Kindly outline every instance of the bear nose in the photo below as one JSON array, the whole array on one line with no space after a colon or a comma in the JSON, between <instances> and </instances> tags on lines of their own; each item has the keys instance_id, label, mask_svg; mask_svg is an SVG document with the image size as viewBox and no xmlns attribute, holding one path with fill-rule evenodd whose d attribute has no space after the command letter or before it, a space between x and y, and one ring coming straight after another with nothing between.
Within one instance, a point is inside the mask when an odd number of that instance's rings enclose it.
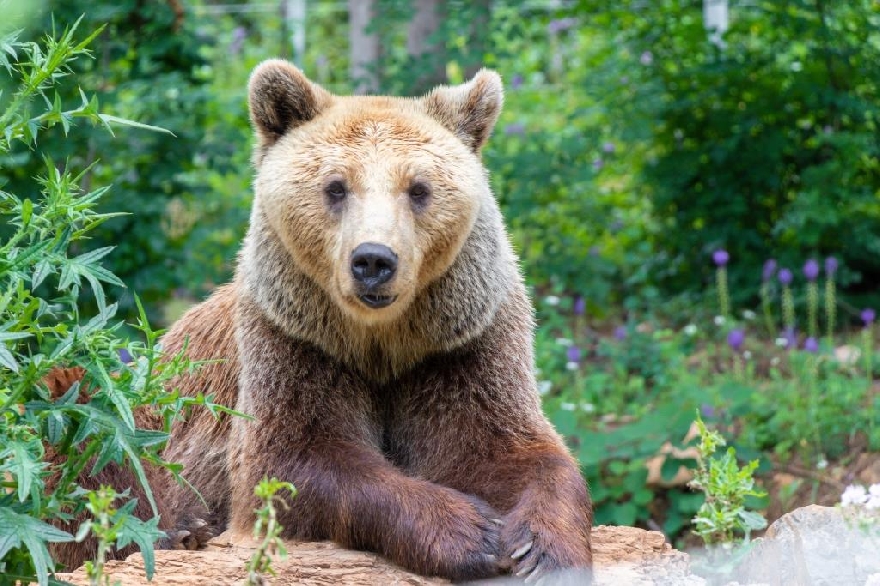
<instances>
[{"instance_id":1,"label":"bear nose","mask_svg":"<svg viewBox=\"0 0 880 586\"><path fill-rule=\"evenodd\" d=\"M361 244L353 251L351 259L351 270L355 280L369 287L374 287L386 283L392 279L396 272L398 257L391 249L384 245L369 242Z\"/></svg>"}]
</instances>

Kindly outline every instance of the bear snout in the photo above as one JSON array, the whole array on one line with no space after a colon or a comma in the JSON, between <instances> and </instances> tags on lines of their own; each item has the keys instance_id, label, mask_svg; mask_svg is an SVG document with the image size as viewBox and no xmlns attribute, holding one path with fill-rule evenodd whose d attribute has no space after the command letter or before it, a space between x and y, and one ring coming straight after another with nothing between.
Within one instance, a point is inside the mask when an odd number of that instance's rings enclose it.
<instances>
[{"instance_id":1,"label":"bear snout","mask_svg":"<svg viewBox=\"0 0 880 586\"><path fill-rule=\"evenodd\" d=\"M383 295L381 291L382 286L392 281L397 273L398 255L386 245L370 242L359 244L351 254L351 273L358 288L360 301L369 307L376 309L386 307L396 300L396 296Z\"/></svg>"}]
</instances>

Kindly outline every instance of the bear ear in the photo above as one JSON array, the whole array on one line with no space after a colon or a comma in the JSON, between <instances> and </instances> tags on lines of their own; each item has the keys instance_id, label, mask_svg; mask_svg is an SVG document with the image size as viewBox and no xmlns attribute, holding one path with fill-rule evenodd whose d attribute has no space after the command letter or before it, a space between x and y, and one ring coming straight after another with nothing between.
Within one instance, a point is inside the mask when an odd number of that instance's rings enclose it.
<instances>
[{"instance_id":1,"label":"bear ear","mask_svg":"<svg viewBox=\"0 0 880 586\"><path fill-rule=\"evenodd\" d=\"M269 147L288 131L316 117L325 106L329 103L331 96L326 90L308 80L304 74L291 63L280 59L271 59L261 63L253 70L248 84L250 117L262 148Z\"/></svg>"},{"instance_id":2,"label":"bear ear","mask_svg":"<svg viewBox=\"0 0 880 586\"><path fill-rule=\"evenodd\" d=\"M474 152L478 152L487 140L499 116L503 101L503 85L500 77L496 72L483 68L469 82L455 86L441 86L434 89L422 99L426 112L454 133Z\"/></svg>"}]
</instances>

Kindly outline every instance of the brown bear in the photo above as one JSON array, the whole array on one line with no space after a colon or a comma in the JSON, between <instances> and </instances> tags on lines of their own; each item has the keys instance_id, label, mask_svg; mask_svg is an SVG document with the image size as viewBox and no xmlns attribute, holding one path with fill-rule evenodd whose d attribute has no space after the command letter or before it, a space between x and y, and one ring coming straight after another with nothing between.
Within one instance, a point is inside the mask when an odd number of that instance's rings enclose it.
<instances>
[{"instance_id":1,"label":"brown bear","mask_svg":"<svg viewBox=\"0 0 880 586\"><path fill-rule=\"evenodd\" d=\"M285 537L334 541L347 547L374 551L415 572L458 580L486 578L505 573L536 578L558 570L590 567L591 502L580 469L542 412L533 371L533 312L480 155L501 110L503 89L498 74L484 69L465 85L439 87L421 98L333 96L284 60L269 60L256 67L249 82L250 115L256 134L253 209L234 280L184 315L163 338L168 352L185 349L192 359L222 359L179 381L182 393L214 393L216 401L252 415L255 420L198 413L175 427L164 457L185 464L184 474L205 500L162 476L154 490L170 514L163 525L185 527L197 518L242 534L251 532L258 504L252 490L265 475L294 483L299 492L289 509L278 511Z\"/></svg>"}]
</instances>

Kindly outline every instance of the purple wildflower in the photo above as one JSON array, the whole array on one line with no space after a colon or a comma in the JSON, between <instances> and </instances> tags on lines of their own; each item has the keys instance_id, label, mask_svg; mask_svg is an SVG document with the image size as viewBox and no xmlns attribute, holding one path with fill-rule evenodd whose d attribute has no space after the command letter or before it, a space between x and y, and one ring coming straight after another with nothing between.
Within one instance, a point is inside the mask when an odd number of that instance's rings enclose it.
<instances>
[{"instance_id":1,"label":"purple wildflower","mask_svg":"<svg viewBox=\"0 0 880 586\"><path fill-rule=\"evenodd\" d=\"M811 353L815 353L819 351L819 345L817 340L813 337L808 337L804 343L804 350Z\"/></svg>"},{"instance_id":2,"label":"purple wildflower","mask_svg":"<svg viewBox=\"0 0 880 586\"><path fill-rule=\"evenodd\" d=\"M609 227L609 229L612 234L616 234L618 232L623 229L624 225L623 221L619 219L615 219Z\"/></svg>"},{"instance_id":3,"label":"purple wildflower","mask_svg":"<svg viewBox=\"0 0 880 586\"><path fill-rule=\"evenodd\" d=\"M827 277L831 278L835 275L838 268L838 261L834 256L830 256L825 259L825 270Z\"/></svg>"},{"instance_id":4,"label":"purple wildflower","mask_svg":"<svg viewBox=\"0 0 880 586\"><path fill-rule=\"evenodd\" d=\"M793 275L790 270L786 268L781 268L778 273L778 278L780 282L784 285L790 285L793 279Z\"/></svg>"},{"instance_id":5,"label":"purple wildflower","mask_svg":"<svg viewBox=\"0 0 880 586\"><path fill-rule=\"evenodd\" d=\"M715 264L719 267L725 267L729 260L729 256L728 252L722 249L720 249L713 252L712 257Z\"/></svg>"},{"instance_id":6,"label":"purple wildflower","mask_svg":"<svg viewBox=\"0 0 880 586\"><path fill-rule=\"evenodd\" d=\"M604 162L601 157L598 157L593 161L592 166L595 172L596 171L600 171L604 166Z\"/></svg>"},{"instance_id":7,"label":"purple wildflower","mask_svg":"<svg viewBox=\"0 0 880 586\"><path fill-rule=\"evenodd\" d=\"M579 347L573 344L567 348L566 354L568 361L576 363L580 361L581 357L581 353Z\"/></svg>"},{"instance_id":8,"label":"purple wildflower","mask_svg":"<svg viewBox=\"0 0 880 586\"><path fill-rule=\"evenodd\" d=\"M786 349L792 349L796 348L797 344L797 336L795 328L786 328L782 335L786 341Z\"/></svg>"},{"instance_id":9,"label":"purple wildflower","mask_svg":"<svg viewBox=\"0 0 880 586\"><path fill-rule=\"evenodd\" d=\"M814 281L818 277L820 268L817 260L813 259L809 259L805 264L803 268L803 272L808 281Z\"/></svg>"},{"instance_id":10,"label":"purple wildflower","mask_svg":"<svg viewBox=\"0 0 880 586\"><path fill-rule=\"evenodd\" d=\"M562 32L571 28L577 23L577 19L570 17L569 18L555 19L549 22L547 29L550 34L555 34Z\"/></svg>"},{"instance_id":11,"label":"purple wildflower","mask_svg":"<svg viewBox=\"0 0 880 586\"><path fill-rule=\"evenodd\" d=\"M769 259L763 264L762 278L764 282L769 281L774 276L777 267L777 263L775 259Z\"/></svg>"},{"instance_id":12,"label":"purple wildflower","mask_svg":"<svg viewBox=\"0 0 880 586\"><path fill-rule=\"evenodd\" d=\"M237 26L233 31L232 37L232 41L229 48L231 53L235 55L239 54L242 48L247 35L247 32L245 28L241 26Z\"/></svg>"},{"instance_id":13,"label":"purple wildflower","mask_svg":"<svg viewBox=\"0 0 880 586\"><path fill-rule=\"evenodd\" d=\"M645 66L650 66L653 62L653 55L651 51L644 51L640 56L640 63Z\"/></svg>"},{"instance_id":14,"label":"purple wildflower","mask_svg":"<svg viewBox=\"0 0 880 586\"><path fill-rule=\"evenodd\" d=\"M524 79L522 75L516 72L511 78L510 84L511 88L515 90L521 88L524 82Z\"/></svg>"},{"instance_id":15,"label":"purple wildflower","mask_svg":"<svg viewBox=\"0 0 880 586\"><path fill-rule=\"evenodd\" d=\"M703 404L700 409L702 417L710 418L714 416L715 410L713 406L709 404Z\"/></svg>"},{"instance_id":16,"label":"purple wildflower","mask_svg":"<svg viewBox=\"0 0 880 586\"><path fill-rule=\"evenodd\" d=\"M861 311L860 316L865 325L868 326L872 325L876 317L876 313L874 309L870 308L866 308Z\"/></svg>"},{"instance_id":17,"label":"purple wildflower","mask_svg":"<svg viewBox=\"0 0 880 586\"><path fill-rule=\"evenodd\" d=\"M740 350L745 340L745 334L744 330L740 329L734 329L730 331L727 337L728 344L732 349L736 351Z\"/></svg>"},{"instance_id":18,"label":"purple wildflower","mask_svg":"<svg viewBox=\"0 0 880 586\"><path fill-rule=\"evenodd\" d=\"M589 249L589 253L591 257L596 257L600 256L601 250L599 246L594 245Z\"/></svg>"},{"instance_id":19,"label":"purple wildflower","mask_svg":"<svg viewBox=\"0 0 880 586\"><path fill-rule=\"evenodd\" d=\"M506 135L520 135L520 136L525 134L525 125L519 122L515 122L507 125L504 130Z\"/></svg>"},{"instance_id":20,"label":"purple wildflower","mask_svg":"<svg viewBox=\"0 0 880 586\"><path fill-rule=\"evenodd\" d=\"M627 327L622 325L617 327L614 331L614 338L620 341L624 340L627 336Z\"/></svg>"},{"instance_id":21,"label":"purple wildflower","mask_svg":"<svg viewBox=\"0 0 880 586\"><path fill-rule=\"evenodd\" d=\"M614 153L616 149L616 147L614 143L610 142L605 142L602 146L602 150L606 153Z\"/></svg>"},{"instance_id":22,"label":"purple wildflower","mask_svg":"<svg viewBox=\"0 0 880 586\"><path fill-rule=\"evenodd\" d=\"M123 348L118 351L119 356L120 360L124 363L128 363L132 362L133 358L127 350Z\"/></svg>"},{"instance_id":23,"label":"purple wildflower","mask_svg":"<svg viewBox=\"0 0 880 586\"><path fill-rule=\"evenodd\" d=\"M573 307L573 311L575 315L583 315L586 309L586 305L585 300L583 296L578 295L574 301Z\"/></svg>"}]
</instances>

